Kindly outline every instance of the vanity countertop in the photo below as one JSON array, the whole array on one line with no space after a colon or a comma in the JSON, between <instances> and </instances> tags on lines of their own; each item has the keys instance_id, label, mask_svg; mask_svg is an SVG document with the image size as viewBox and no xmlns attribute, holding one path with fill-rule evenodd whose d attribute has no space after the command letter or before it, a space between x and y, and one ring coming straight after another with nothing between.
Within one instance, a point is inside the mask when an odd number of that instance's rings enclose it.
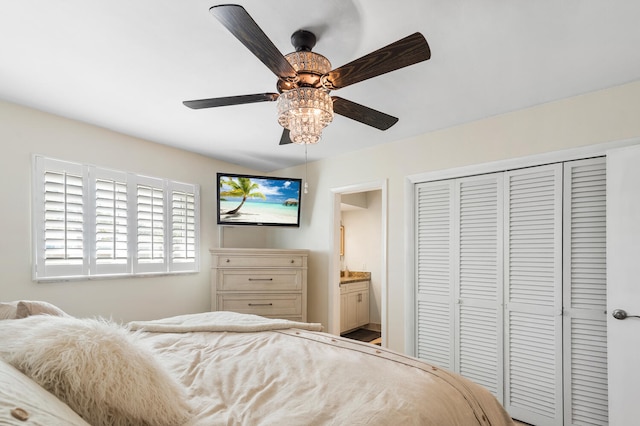
<instances>
[{"instance_id":1,"label":"vanity countertop","mask_svg":"<svg viewBox=\"0 0 640 426\"><path fill-rule=\"evenodd\" d=\"M355 271L340 271L340 284L352 283L362 281L367 281L371 279L371 272Z\"/></svg>"}]
</instances>

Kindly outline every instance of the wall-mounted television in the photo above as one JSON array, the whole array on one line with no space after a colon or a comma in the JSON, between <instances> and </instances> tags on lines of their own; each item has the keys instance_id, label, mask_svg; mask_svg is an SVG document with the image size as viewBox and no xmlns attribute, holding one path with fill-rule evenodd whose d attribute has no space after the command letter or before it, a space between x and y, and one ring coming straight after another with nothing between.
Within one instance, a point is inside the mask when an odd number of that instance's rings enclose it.
<instances>
[{"instance_id":1,"label":"wall-mounted television","mask_svg":"<svg viewBox=\"0 0 640 426\"><path fill-rule=\"evenodd\" d=\"M301 195L301 179L293 178L260 176L244 174L217 173L217 224L222 225L277 226L283 226L300 227Z\"/></svg>"}]
</instances>

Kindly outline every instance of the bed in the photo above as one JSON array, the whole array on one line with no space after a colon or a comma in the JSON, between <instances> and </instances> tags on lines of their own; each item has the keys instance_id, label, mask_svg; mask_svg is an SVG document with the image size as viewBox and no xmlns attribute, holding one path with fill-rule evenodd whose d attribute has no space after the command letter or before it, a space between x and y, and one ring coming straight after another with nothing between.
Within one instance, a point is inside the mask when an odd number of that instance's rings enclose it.
<instances>
[{"instance_id":1,"label":"bed","mask_svg":"<svg viewBox=\"0 0 640 426\"><path fill-rule=\"evenodd\" d=\"M214 312L179 316L152 321L137 321L123 325L99 318L83 319L74 318L52 306L53 312L41 307L0 322L0 424L21 425L299 425L513 425L512 420L495 398L485 389L453 373L408 356L370 344L346 339L322 332L319 324L295 322L229 312ZM35 305L47 302L27 302Z\"/></svg>"}]
</instances>

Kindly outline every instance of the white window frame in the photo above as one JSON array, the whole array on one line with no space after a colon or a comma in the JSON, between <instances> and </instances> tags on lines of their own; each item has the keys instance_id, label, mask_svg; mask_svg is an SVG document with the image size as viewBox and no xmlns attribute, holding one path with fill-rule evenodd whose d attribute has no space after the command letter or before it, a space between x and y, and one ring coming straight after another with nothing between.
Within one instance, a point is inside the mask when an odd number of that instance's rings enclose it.
<instances>
[{"instance_id":1,"label":"white window frame","mask_svg":"<svg viewBox=\"0 0 640 426\"><path fill-rule=\"evenodd\" d=\"M199 272L200 242L200 185L179 182L108 169L92 165L81 164L34 155L33 160L32 232L33 238L33 281L51 281L164 274L191 273ZM56 262L47 261L45 242L45 184L44 177L46 172L69 174L80 177L82 182L82 259L67 262L63 259ZM97 219L96 183L98 179L126 184L126 210L126 232L126 259L111 262L97 257ZM161 224L162 228L162 240L157 245L163 251L156 261L146 261L138 258L138 249L141 243L141 237L138 233L138 220L139 216L137 193L139 185L151 186L162 192ZM172 206L175 192L185 196L190 202L186 205L176 198L182 207L174 219ZM172 248L176 244L181 244L185 255L174 259ZM174 232L174 223L181 223ZM117 213L113 213L115 222ZM118 216L122 222L124 217Z\"/></svg>"}]
</instances>

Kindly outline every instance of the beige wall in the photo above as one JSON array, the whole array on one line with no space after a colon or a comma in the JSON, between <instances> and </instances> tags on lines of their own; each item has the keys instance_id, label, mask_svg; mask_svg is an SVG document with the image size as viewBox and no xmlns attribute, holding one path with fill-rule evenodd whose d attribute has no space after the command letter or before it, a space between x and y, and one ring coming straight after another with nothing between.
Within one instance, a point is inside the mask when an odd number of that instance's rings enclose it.
<instances>
[{"instance_id":1,"label":"beige wall","mask_svg":"<svg viewBox=\"0 0 640 426\"><path fill-rule=\"evenodd\" d=\"M309 281L309 319L327 324L329 304L328 295L329 270L333 249L331 208L332 204L331 189L384 179L388 181L388 310L387 315L389 348L401 351L405 349L405 290L407 278L405 274L405 204L404 194L406 177L410 175L549 152L607 142L629 139L640 136L640 81L629 84L482 120L455 127L309 164L308 173L311 191L302 202L303 227L297 232L271 234L272 244L284 247L305 247L311 250ZM301 166L278 171L278 174L302 175ZM320 143L339 143L339 141L323 141Z\"/></svg>"},{"instance_id":2,"label":"beige wall","mask_svg":"<svg viewBox=\"0 0 640 426\"><path fill-rule=\"evenodd\" d=\"M219 240L214 211L215 188L213 183L216 171L251 172L229 164L0 101L0 137L3 155L0 160L4 205L0 215L3 230L1 263L0 300L29 299L47 300L78 316L104 315L123 320L154 318L209 309L209 248L218 246ZM284 248L306 248L311 250L309 265L309 320L328 324L328 306L329 264L333 255L332 220L332 189L369 182L388 181L387 216L389 222L387 254L388 260L388 343L391 349L404 350L405 314L405 182L408 175L537 154L593 144L640 137L640 81L623 86L547 104L309 164L308 175L311 189L302 202L302 226L298 229L269 229L267 235L254 237L256 244ZM36 153L52 157L200 184L202 197L201 273L190 275L38 284L31 281L30 203L31 155ZM273 175L304 176L304 166L277 171ZM244 246L252 245L254 236L238 231L237 243ZM234 246L234 228L224 234L225 245ZM341 143L327 140L320 143Z\"/></svg>"},{"instance_id":3,"label":"beige wall","mask_svg":"<svg viewBox=\"0 0 640 426\"><path fill-rule=\"evenodd\" d=\"M216 160L134 138L93 126L80 123L5 102L0 102L0 140L2 144L2 155L0 159L0 179L3 183L2 192L3 207L0 211L2 230L0 265L0 300L34 299L49 301L76 316L103 316L125 321L136 319L151 319L177 314L205 311L210 308L208 248L219 246L218 228L215 224L215 172L246 172L247 170ZM187 275L47 283L32 282L30 205L31 199L32 154L40 154L60 159L192 183L201 185L201 273ZM225 233L225 240L233 240L233 231Z\"/></svg>"},{"instance_id":4,"label":"beige wall","mask_svg":"<svg viewBox=\"0 0 640 426\"><path fill-rule=\"evenodd\" d=\"M341 269L347 268L352 271L363 271L371 273L369 302L370 323L381 324L381 268L383 246L382 237L382 197L381 190L357 193L353 195L362 196L363 202L360 207L341 211L341 221L345 229L345 238L344 255L341 261ZM343 195L342 200L348 197Z\"/></svg>"}]
</instances>

